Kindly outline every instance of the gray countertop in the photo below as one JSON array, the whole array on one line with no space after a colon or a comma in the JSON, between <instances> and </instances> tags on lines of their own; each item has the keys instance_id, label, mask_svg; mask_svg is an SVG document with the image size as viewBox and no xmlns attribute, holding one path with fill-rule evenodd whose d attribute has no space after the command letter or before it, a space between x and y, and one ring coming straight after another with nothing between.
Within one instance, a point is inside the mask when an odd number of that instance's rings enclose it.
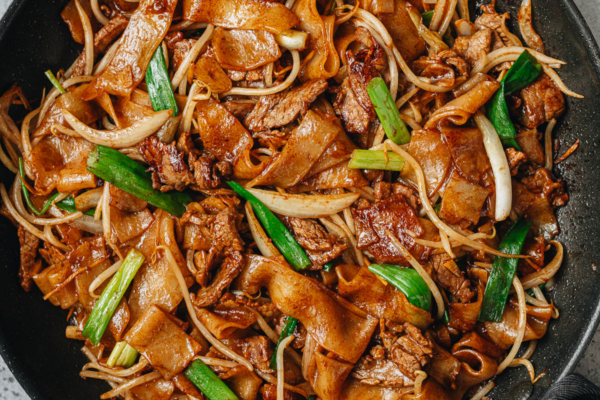
<instances>
[{"instance_id":1,"label":"gray countertop","mask_svg":"<svg viewBox=\"0 0 600 400\"><path fill-rule=\"evenodd\" d=\"M600 330L598 330L595 335L584 357L579 364L576 371L586 377L594 383L600 385ZM29 399L29 397L24 391L15 379L3 360L0 357L0 400ZM590 26L596 40L600 42L600 11L600 0L575 0L583 15ZM11 0L0 0L0 16L4 14Z\"/></svg>"}]
</instances>

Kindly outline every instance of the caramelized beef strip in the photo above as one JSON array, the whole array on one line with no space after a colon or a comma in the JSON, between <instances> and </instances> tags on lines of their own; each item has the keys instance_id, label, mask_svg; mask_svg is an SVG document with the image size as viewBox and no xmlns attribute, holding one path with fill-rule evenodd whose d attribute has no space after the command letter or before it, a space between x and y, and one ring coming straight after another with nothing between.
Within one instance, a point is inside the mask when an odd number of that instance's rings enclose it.
<instances>
[{"instance_id":1,"label":"caramelized beef strip","mask_svg":"<svg viewBox=\"0 0 600 400\"><path fill-rule=\"evenodd\" d=\"M471 283L465 276L464 272L460 270L454 261L446 254L440 254L431 256L429 264L432 268L434 272L433 279L443 288L449 291L454 296L464 303L467 303L474 296L474 292L471 289Z\"/></svg>"},{"instance_id":2,"label":"caramelized beef strip","mask_svg":"<svg viewBox=\"0 0 600 400\"><path fill-rule=\"evenodd\" d=\"M521 99L515 103L518 105L513 112L521 123L529 129L533 129L542 124L556 118L560 117L565 111L565 103L564 96L560 90L555 84L544 72L535 82L521 90L517 96Z\"/></svg>"},{"instance_id":3,"label":"caramelized beef strip","mask_svg":"<svg viewBox=\"0 0 600 400\"><path fill-rule=\"evenodd\" d=\"M37 237L30 233L21 225L19 225L18 234L20 246L20 260L21 260L18 275L21 285L25 291L29 292L31 289L33 281L33 276L40 272L42 268L41 260L36 261L37 253L40 241Z\"/></svg>"}]
</instances>

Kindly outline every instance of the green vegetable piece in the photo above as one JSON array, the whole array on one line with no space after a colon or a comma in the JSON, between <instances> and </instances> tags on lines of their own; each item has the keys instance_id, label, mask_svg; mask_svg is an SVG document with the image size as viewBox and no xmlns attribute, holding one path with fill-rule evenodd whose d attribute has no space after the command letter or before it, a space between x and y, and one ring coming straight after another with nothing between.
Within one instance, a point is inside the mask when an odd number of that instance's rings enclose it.
<instances>
[{"instance_id":1,"label":"green vegetable piece","mask_svg":"<svg viewBox=\"0 0 600 400\"><path fill-rule=\"evenodd\" d=\"M426 27L429 27L434 14L434 10L431 10L429 11L424 12L420 15L422 15L423 23Z\"/></svg>"},{"instance_id":2,"label":"green vegetable piece","mask_svg":"<svg viewBox=\"0 0 600 400\"><path fill-rule=\"evenodd\" d=\"M184 372L184 375L210 400L239 400L238 398L224 382L218 378L216 374L205 364L201 360L195 359Z\"/></svg>"},{"instance_id":3,"label":"green vegetable piece","mask_svg":"<svg viewBox=\"0 0 600 400\"><path fill-rule=\"evenodd\" d=\"M496 257L486 286L482 303L478 319L481 321L488 321L497 322L501 321L506 304L511 284L515 275L518 262L518 259L514 258ZM520 218L508 231L499 245L498 250L504 253L516 255L521 252L525 238L532 224Z\"/></svg>"},{"instance_id":4,"label":"green vegetable piece","mask_svg":"<svg viewBox=\"0 0 600 400\"><path fill-rule=\"evenodd\" d=\"M379 119L388 138L398 145L406 144L410 142L410 134L404 122L401 118L398 110L391 96L383 79L378 76L370 81L367 87L367 91L374 106Z\"/></svg>"},{"instance_id":5,"label":"green vegetable piece","mask_svg":"<svg viewBox=\"0 0 600 400\"><path fill-rule=\"evenodd\" d=\"M302 270L307 268L312 265L310 260L302 248L285 226L268 208L253 195L236 182L229 181L228 184L236 193L246 200L250 202L257 217L261 222L266 232L280 252L295 270Z\"/></svg>"},{"instance_id":6,"label":"green vegetable piece","mask_svg":"<svg viewBox=\"0 0 600 400\"><path fill-rule=\"evenodd\" d=\"M405 160L399 155L392 151L360 150L354 150L348 165L349 168L354 169L371 169L378 170L401 171L404 166Z\"/></svg>"},{"instance_id":7,"label":"green vegetable piece","mask_svg":"<svg viewBox=\"0 0 600 400\"><path fill-rule=\"evenodd\" d=\"M125 368L130 368L135 362L139 354L137 351L126 342L122 341L117 343L110 355L107 361L107 366L112 367L117 366Z\"/></svg>"},{"instance_id":8,"label":"green vegetable piece","mask_svg":"<svg viewBox=\"0 0 600 400\"><path fill-rule=\"evenodd\" d=\"M431 310L431 292L426 283L416 270L389 264L370 264L369 270L390 283L403 293L407 298L411 304L427 311Z\"/></svg>"},{"instance_id":9,"label":"green vegetable piece","mask_svg":"<svg viewBox=\"0 0 600 400\"><path fill-rule=\"evenodd\" d=\"M72 197L68 197L55 204L58 208L65 210L65 211L74 212L78 211L75 206L75 203L73 198ZM91 209L86 211L83 211L83 214L91 216L94 216L96 208Z\"/></svg>"},{"instance_id":10,"label":"green vegetable piece","mask_svg":"<svg viewBox=\"0 0 600 400\"><path fill-rule=\"evenodd\" d=\"M164 193L153 188L152 183L151 173L146 172L146 168L136 162L125 155L114 149L104 146L98 145L88 154L87 170L100 178L129 193L149 203L178 217L182 216L186 210L186 205L192 201L190 195L184 192L173 191Z\"/></svg>"},{"instance_id":11,"label":"green vegetable piece","mask_svg":"<svg viewBox=\"0 0 600 400\"><path fill-rule=\"evenodd\" d=\"M47 70L45 73L46 76L57 90L61 93L64 94L67 92L61 84L54 75L51 70Z\"/></svg>"},{"instance_id":12,"label":"green vegetable piece","mask_svg":"<svg viewBox=\"0 0 600 400\"><path fill-rule=\"evenodd\" d=\"M83 331L82 335L88 338L94 345L98 345L108 324L118 305L135 275L145 259L144 255L133 248L123 261L121 266L117 272L113 276L97 302L94 306Z\"/></svg>"},{"instance_id":13,"label":"green vegetable piece","mask_svg":"<svg viewBox=\"0 0 600 400\"><path fill-rule=\"evenodd\" d=\"M444 314L442 319L443 323L448 324L450 320L449 319L449 312L447 308L444 312Z\"/></svg>"},{"instance_id":14,"label":"green vegetable piece","mask_svg":"<svg viewBox=\"0 0 600 400\"><path fill-rule=\"evenodd\" d=\"M329 262L325 264L324 264L322 269L326 272L329 272L333 270L333 262Z\"/></svg>"},{"instance_id":15,"label":"green vegetable piece","mask_svg":"<svg viewBox=\"0 0 600 400\"><path fill-rule=\"evenodd\" d=\"M151 60L147 70L145 79L149 96L153 107L154 111L168 110L169 109L173 110L172 117L177 116L179 111L172 88L161 45L156 50Z\"/></svg>"},{"instance_id":16,"label":"green vegetable piece","mask_svg":"<svg viewBox=\"0 0 600 400\"><path fill-rule=\"evenodd\" d=\"M44 205L41 210L37 210L30 197L29 191L24 183L25 179L24 168L24 161L20 156L19 161L19 173L21 181L21 185L23 196L29 208L35 215L40 216L46 213L52 204L53 201L58 197L59 193L55 194L48 199Z\"/></svg>"},{"instance_id":17,"label":"green vegetable piece","mask_svg":"<svg viewBox=\"0 0 600 400\"><path fill-rule=\"evenodd\" d=\"M278 342L275 347L274 353L271 360L269 367L272 371L277 369L277 353L279 346L282 341L293 333L297 325L298 321L297 319L288 316L285 323L280 336Z\"/></svg>"},{"instance_id":18,"label":"green vegetable piece","mask_svg":"<svg viewBox=\"0 0 600 400\"><path fill-rule=\"evenodd\" d=\"M516 131L511 121L509 112L505 96L513 93L527 86L536 80L541 72L542 68L535 57L534 58L526 49L518 58L506 74L501 82L501 87L494 95L488 104L487 115L505 145L521 150L514 139L516 136Z\"/></svg>"}]
</instances>

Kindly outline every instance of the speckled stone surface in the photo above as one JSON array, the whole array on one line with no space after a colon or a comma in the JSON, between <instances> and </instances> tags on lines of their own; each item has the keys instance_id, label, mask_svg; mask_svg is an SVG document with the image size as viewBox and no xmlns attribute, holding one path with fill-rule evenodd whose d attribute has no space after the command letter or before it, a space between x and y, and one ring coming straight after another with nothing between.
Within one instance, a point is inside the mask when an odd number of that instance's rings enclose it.
<instances>
[{"instance_id":1,"label":"speckled stone surface","mask_svg":"<svg viewBox=\"0 0 600 400\"><path fill-rule=\"evenodd\" d=\"M600 385L600 330L598 330L595 335L589 347L585 356L579 364L575 372L580 373L594 383ZM29 398L15 379L3 360L0 357L0 400L11 400L20 399L27 400ZM589 25L597 41L600 41L600 0L575 0L575 1ZM0 0L0 16L2 16L10 4L11 0Z\"/></svg>"}]
</instances>

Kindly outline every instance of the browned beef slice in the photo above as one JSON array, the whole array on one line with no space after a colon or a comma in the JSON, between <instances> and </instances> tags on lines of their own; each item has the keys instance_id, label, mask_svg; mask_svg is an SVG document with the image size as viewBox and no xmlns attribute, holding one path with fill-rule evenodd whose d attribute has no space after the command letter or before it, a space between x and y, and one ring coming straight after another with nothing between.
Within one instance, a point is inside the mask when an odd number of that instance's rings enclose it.
<instances>
[{"instance_id":1,"label":"browned beef slice","mask_svg":"<svg viewBox=\"0 0 600 400\"><path fill-rule=\"evenodd\" d=\"M455 41L453 49L473 67L482 57L490 52L492 40L492 30L485 27L470 36L458 36Z\"/></svg>"},{"instance_id":2,"label":"browned beef slice","mask_svg":"<svg viewBox=\"0 0 600 400\"><path fill-rule=\"evenodd\" d=\"M515 176L518 172L520 165L528 161L526 154L511 147L505 150L505 152L509 165L511 176Z\"/></svg>"},{"instance_id":3,"label":"browned beef slice","mask_svg":"<svg viewBox=\"0 0 600 400\"><path fill-rule=\"evenodd\" d=\"M244 263L243 256L238 250L228 255L223 262L218 268L218 270L210 285L199 290L194 300L194 304L196 307L203 308L215 303L220 299L224 291L238 275L243 267Z\"/></svg>"},{"instance_id":4,"label":"browned beef slice","mask_svg":"<svg viewBox=\"0 0 600 400\"><path fill-rule=\"evenodd\" d=\"M21 285L25 291L30 291L32 286L33 276L40 272L42 267L41 260L36 261L37 251L40 241L37 237L30 233L19 224L18 234L20 245L20 266L18 276Z\"/></svg>"},{"instance_id":5,"label":"browned beef slice","mask_svg":"<svg viewBox=\"0 0 600 400\"><path fill-rule=\"evenodd\" d=\"M460 270L454 261L446 254L432 255L429 262L434 272L434 278L439 285L450 292L454 296L464 303L468 302L473 297L474 293L471 289L471 283L465 276L464 272Z\"/></svg>"},{"instance_id":6,"label":"browned beef slice","mask_svg":"<svg viewBox=\"0 0 600 400\"><path fill-rule=\"evenodd\" d=\"M139 146L139 151L150 166L148 170L152 172L153 183L153 187L162 191L166 191L175 189L181 191L194 182L194 178L188 166L184 161L184 154L178 151L174 142L169 145L163 143L155 136L151 136L142 142Z\"/></svg>"},{"instance_id":7,"label":"browned beef slice","mask_svg":"<svg viewBox=\"0 0 600 400\"><path fill-rule=\"evenodd\" d=\"M541 124L549 121L562 115L565 109L565 101L562 92L546 74L542 74L534 83L521 90L520 95L522 102L520 107L516 109L515 113L522 124L528 128L533 129Z\"/></svg>"},{"instance_id":8,"label":"browned beef slice","mask_svg":"<svg viewBox=\"0 0 600 400\"><path fill-rule=\"evenodd\" d=\"M470 71L470 65L453 50L444 50L435 55L420 58L413 63L413 69L420 75L430 78L432 82L436 83L441 86L450 87L454 86L459 78L462 82L468 78Z\"/></svg>"}]
</instances>

